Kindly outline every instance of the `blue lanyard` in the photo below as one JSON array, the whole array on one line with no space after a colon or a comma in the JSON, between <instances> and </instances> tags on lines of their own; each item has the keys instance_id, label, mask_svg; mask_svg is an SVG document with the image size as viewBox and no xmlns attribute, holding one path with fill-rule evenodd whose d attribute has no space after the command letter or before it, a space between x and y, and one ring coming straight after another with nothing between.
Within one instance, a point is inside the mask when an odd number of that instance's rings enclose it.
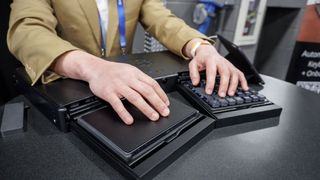
<instances>
[{"instance_id":1,"label":"blue lanyard","mask_svg":"<svg viewBox=\"0 0 320 180\"><path fill-rule=\"evenodd\" d=\"M120 45L122 52L123 55L127 54L126 53L126 29L125 24L126 20L125 17L125 13L123 4L123 0L117 0L118 13L119 23L119 27L120 41Z\"/></svg>"},{"instance_id":2,"label":"blue lanyard","mask_svg":"<svg viewBox=\"0 0 320 180\"><path fill-rule=\"evenodd\" d=\"M126 20L125 17L125 13L123 4L123 0L117 0L118 15L119 23L120 44L120 47L123 55L127 54L126 53L126 28L125 24ZM100 12L99 13L99 17L101 36L101 55L104 56L105 56L106 46L106 35L105 33L103 20L102 20Z\"/></svg>"}]
</instances>

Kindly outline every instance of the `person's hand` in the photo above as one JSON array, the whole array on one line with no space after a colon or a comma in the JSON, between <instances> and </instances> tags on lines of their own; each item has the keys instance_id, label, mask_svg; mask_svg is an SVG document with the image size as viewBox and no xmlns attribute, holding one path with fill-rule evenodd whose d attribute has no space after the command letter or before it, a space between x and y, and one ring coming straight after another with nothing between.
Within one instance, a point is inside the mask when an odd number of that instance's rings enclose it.
<instances>
[{"instance_id":1,"label":"person's hand","mask_svg":"<svg viewBox=\"0 0 320 180\"><path fill-rule=\"evenodd\" d=\"M210 45L200 45L197 49L194 58L190 61L189 65L189 69L190 75L193 85L197 85L200 80L200 76L199 71L206 70L206 85L205 90L207 94L212 94L214 87L216 76L219 72L220 79L220 83L218 93L220 97L224 97L227 95L232 96L234 95L240 81L241 87L245 90L249 90L244 74L239 70L232 64L218 53L214 47Z\"/></svg>"},{"instance_id":2,"label":"person's hand","mask_svg":"<svg viewBox=\"0 0 320 180\"><path fill-rule=\"evenodd\" d=\"M88 80L91 89L94 94L110 103L113 108L118 114L123 121L127 124L133 124L133 118L125 108L120 99L124 97L131 103L136 106L139 110L152 120L155 121L159 119L158 111L163 116L169 116L169 111L168 107L169 103L168 98L157 82L136 68L130 65L126 64L102 61L97 64L96 69L90 76Z\"/></svg>"},{"instance_id":3,"label":"person's hand","mask_svg":"<svg viewBox=\"0 0 320 180\"><path fill-rule=\"evenodd\" d=\"M83 61L78 67L83 70L72 74L69 72L69 77L84 80L88 82L91 90L94 94L110 103L110 104L124 122L129 125L133 123L133 118L123 105L121 98L125 98L136 107L151 120L155 121L159 119L159 113L163 116L169 116L169 101L167 96L158 83L153 79L135 67L127 64L111 62L106 61L84 52L78 51L71 51L59 58L54 69L60 73L62 64L67 67L68 63L73 61L73 66L75 66L75 62ZM68 69L72 71L73 67ZM56 65L60 64L60 68ZM65 74L64 72L59 74Z\"/></svg>"}]
</instances>

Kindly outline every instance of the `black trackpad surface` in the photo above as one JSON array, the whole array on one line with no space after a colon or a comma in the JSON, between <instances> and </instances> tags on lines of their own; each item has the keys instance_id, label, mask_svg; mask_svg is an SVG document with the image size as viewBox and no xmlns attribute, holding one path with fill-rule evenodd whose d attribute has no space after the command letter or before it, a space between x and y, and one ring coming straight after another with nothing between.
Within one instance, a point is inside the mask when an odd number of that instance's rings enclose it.
<instances>
[{"instance_id":1,"label":"black trackpad surface","mask_svg":"<svg viewBox=\"0 0 320 180\"><path fill-rule=\"evenodd\" d=\"M151 121L132 105L128 103L125 103L126 108L134 118L134 123L129 126L122 121L112 108L109 107L101 109L83 116L78 119L78 124L88 131L110 149L124 160L127 162L131 162L142 157L164 143L167 143L179 135L180 131L187 127L198 119L200 115L197 110L182 103L172 98L170 100L170 115L167 117L162 117L156 122Z\"/></svg>"}]
</instances>

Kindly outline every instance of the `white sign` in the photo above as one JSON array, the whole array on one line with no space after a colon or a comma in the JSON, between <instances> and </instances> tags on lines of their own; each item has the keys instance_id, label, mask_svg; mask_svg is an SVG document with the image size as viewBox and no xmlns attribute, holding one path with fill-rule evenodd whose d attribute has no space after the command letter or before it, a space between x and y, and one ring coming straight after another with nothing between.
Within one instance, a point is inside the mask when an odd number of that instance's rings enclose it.
<instances>
[{"instance_id":1,"label":"white sign","mask_svg":"<svg viewBox=\"0 0 320 180\"><path fill-rule=\"evenodd\" d=\"M267 0L242 0L241 2L239 14L236 29L234 40L234 43L238 45L247 45L256 44L260 33L262 24L266 9Z\"/></svg>"}]
</instances>

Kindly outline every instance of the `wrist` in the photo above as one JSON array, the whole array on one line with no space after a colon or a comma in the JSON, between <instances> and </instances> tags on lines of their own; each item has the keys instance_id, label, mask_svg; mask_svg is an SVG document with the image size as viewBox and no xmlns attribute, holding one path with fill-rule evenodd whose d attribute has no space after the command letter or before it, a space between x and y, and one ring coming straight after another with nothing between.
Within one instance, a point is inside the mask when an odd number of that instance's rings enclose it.
<instances>
[{"instance_id":1,"label":"wrist","mask_svg":"<svg viewBox=\"0 0 320 180\"><path fill-rule=\"evenodd\" d=\"M80 61L78 61L78 65L79 69L78 73L82 80L88 82L100 76L101 72L100 69L103 67L106 67L113 62L109 62L102 59L93 55L86 53L86 55L82 57ZM107 68L103 68L105 69Z\"/></svg>"},{"instance_id":2,"label":"wrist","mask_svg":"<svg viewBox=\"0 0 320 180\"><path fill-rule=\"evenodd\" d=\"M94 75L97 70L98 66L102 66L100 64L104 62L107 63L107 62L86 52L79 50L73 50L75 51L70 51L66 52L58 57L50 68L60 75L75 79L83 80L88 82Z\"/></svg>"},{"instance_id":3,"label":"wrist","mask_svg":"<svg viewBox=\"0 0 320 180\"><path fill-rule=\"evenodd\" d=\"M191 40L190 40L187 44L184 49L184 54L191 59L193 59L194 58L199 47L203 45L208 45L212 46L213 45L209 42L205 40L199 38L195 38Z\"/></svg>"}]
</instances>

